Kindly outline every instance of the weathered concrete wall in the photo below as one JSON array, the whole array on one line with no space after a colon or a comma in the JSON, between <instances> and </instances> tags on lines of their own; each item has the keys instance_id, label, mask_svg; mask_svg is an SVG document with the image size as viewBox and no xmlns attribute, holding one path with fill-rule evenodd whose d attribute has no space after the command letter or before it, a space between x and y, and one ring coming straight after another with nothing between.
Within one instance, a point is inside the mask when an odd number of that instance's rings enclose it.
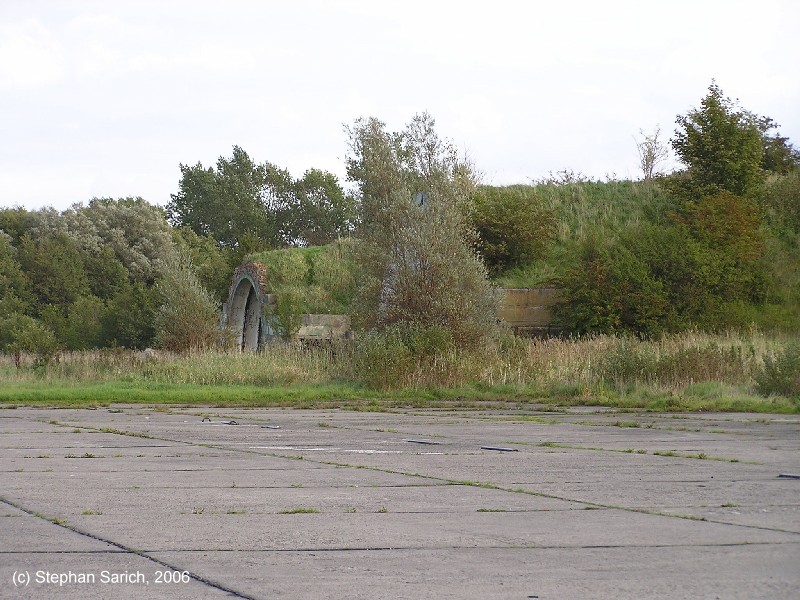
<instances>
[{"instance_id":1,"label":"weathered concrete wall","mask_svg":"<svg viewBox=\"0 0 800 600\"><path fill-rule=\"evenodd\" d=\"M553 307L563 299L563 294L561 290L554 288L528 288L512 289L504 288L498 316L519 335L534 337L556 335L560 332L560 328L554 326Z\"/></svg>"},{"instance_id":2,"label":"weathered concrete wall","mask_svg":"<svg viewBox=\"0 0 800 600\"><path fill-rule=\"evenodd\" d=\"M338 339L352 339L351 318L347 315L315 314L304 314L302 317L302 324L295 337L301 341L324 341Z\"/></svg>"}]
</instances>

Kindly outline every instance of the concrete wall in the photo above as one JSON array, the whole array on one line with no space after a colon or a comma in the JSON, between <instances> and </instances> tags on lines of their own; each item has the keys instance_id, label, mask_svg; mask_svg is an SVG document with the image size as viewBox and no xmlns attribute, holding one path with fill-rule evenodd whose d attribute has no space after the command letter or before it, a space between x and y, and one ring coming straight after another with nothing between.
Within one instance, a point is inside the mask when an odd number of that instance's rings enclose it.
<instances>
[{"instance_id":1,"label":"concrete wall","mask_svg":"<svg viewBox=\"0 0 800 600\"><path fill-rule=\"evenodd\" d=\"M504 288L499 310L497 315L518 334L525 336L545 336L556 335L560 332L560 328L553 326L553 307L563 299L563 292L556 288L522 288L516 289Z\"/></svg>"}]
</instances>

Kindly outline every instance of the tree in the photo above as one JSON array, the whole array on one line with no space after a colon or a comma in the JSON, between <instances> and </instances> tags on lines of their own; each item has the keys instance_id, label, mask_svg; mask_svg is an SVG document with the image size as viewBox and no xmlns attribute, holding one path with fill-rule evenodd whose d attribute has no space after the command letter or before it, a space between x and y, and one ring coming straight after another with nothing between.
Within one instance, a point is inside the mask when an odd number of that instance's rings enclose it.
<instances>
[{"instance_id":1,"label":"tree","mask_svg":"<svg viewBox=\"0 0 800 600\"><path fill-rule=\"evenodd\" d=\"M11 237L0 230L0 319L15 312L23 313L30 307L30 297L27 280L16 257L16 250L11 243Z\"/></svg>"},{"instance_id":2,"label":"tree","mask_svg":"<svg viewBox=\"0 0 800 600\"><path fill-rule=\"evenodd\" d=\"M700 108L691 110L685 115L679 115L676 120L679 127L672 141L673 148L680 159L687 167L689 176L687 193L694 199L722 191L727 191L740 196L752 195L763 180L762 164L764 149L757 121L753 114L741 109L732 101L724 95L716 83L712 82Z\"/></svg>"},{"instance_id":3,"label":"tree","mask_svg":"<svg viewBox=\"0 0 800 600\"><path fill-rule=\"evenodd\" d=\"M128 348L144 349L154 344L155 332L155 314L162 302L161 296L158 289L154 286L149 287L139 282L128 284L122 291L109 301L101 320L102 326L102 346L120 346Z\"/></svg>"},{"instance_id":4,"label":"tree","mask_svg":"<svg viewBox=\"0 0 800 600\"><path fill-rule=\"evenodd\" d=\"M294 202L291 208L291 227L293 235L300 245L324 245L350 233L355 219L354 199L350 195L345 195L335 176L328 172L316 169L307 170L303 177L294 183Z\"/></svg>"},{"instance_id":5,"label":"tree","mask_svg":"<svg viewBox=\"0 0 800 600\"><path fill-rule=\"evenodd\" d=\"M302 178L295 180L288 171L268 162L257 164L239 146L234 146L232 158L220 157L215 169L205 168L199 162L195 167L180 166L182 176L179 193L172 195L166 211L173 226L190 228L199 236L211 236L223 247L236 250L246 242L255 250L327 243L350 231L353 218L353 199L345 196L334 174L315 169L308 170Z\"/></svg>"},{"instance_id":6,"label":"tree","mask_svg":"<svg viewBox=\"0 0 800 600\"><path fill-rule=\"evenodd\" d=\"M173 226L189 227L199 235L212 235L222 246L235 247L240 235L248 231L266 239L274 238L274 232L269 223L262 196L266 180L265 167L256 165L245 151L238 146L234 146L231 158L220 157L217 162L216 169L205 168L199 162L193 167L180 164L181 175L180 192L172 195L167 207L168 219Z\"/></svg>"},{"instance_id":7,"label":"tree","mask_svg":"<svg viewBox=\"0 0 800 600\"><path fill-rule=\"evenodd\" d=\"M491 331L496 317L494 296L484 266L474 250L476 236L465 216L475 184L471 169L459 158L451 143L438 138L431 115L424 113L414 117L402 132L387 132L383 123L374 118L358 120L348 129L350 152L346 159L348 177L357 184L361 211L360 233L364 241L365 278L360 291L360 317L364 326L384 329L399 324L447 331L458 346L467 347L475 344Z\"/></svg>"},{"instance_id":8,"label":"tree","mask_svg":"<svg viewBox=\"0 0 800 600\"><path fill-rule=\"evenodd\" d=\"M767 189L763 200L768 219L774 229L782 238L795 241L791 242L796 246L800 245L800 169L770 183Z\"/></svg>"},{"instance_id":9,"label":"tree","mask_svg":"<svg viewBox=\"0 0 800 600\"><path fill-rule=\"evenodd\" d=\"M13 208L4 208L0 209L0 230L9 236L9 240L12 245L16 247L25 233L28 233L35 224L37 220L37 213L29 211L21 207L15 207Z\"/></svg>"},{"instance_id":10,"label":"tree","mask_svg":"<svg viewBox=\"0 0 800 600\"><path fill-rule=\"evenodd\" d=\"M641 140L637 142L637 149L639 154L640 166L645 181L649 181L662 174L658 169L669 157L669 149L660 138L661 132L660 127L657 126L651 135L646 134L640 129Z\"/></svg>"},{"instance_id":11,"label":"tree","mask_svg":"<svg viewBox=\"0 0 800 600\"><path fill-rule=\"evenodd\" d=\"M84 254L84 263L90 290L93 295L104 300L112 298L124 290L129 280L129 272L117 257L112 247L106 245L97 253Z\"/></svg>"},{"instance_id":12,"label":"tree","mask_svg":"<svg viewBox=\"0 0 800 600\"><path fill-rule=\"evenodd\" d=\"M176 255L169 226L163 211L160 207L150 204L140 197L116 198L93 198L86 207L78 203L63 213L62 222L67 234L89 256L102 254L108 247L119 262L124 266L131 281L152 285L161 273L164 264ZM100 268L95 279L110 275L116 280L118 273L103 273L101 264L94 260L91 266ZM107 266L114 271L118 271L118 265Z\"/></svg>"},{"instance_id":13,"label":"tree","mask_svg":"<svg viewBox=\"0 0 800 600\"><path fill-rule=\"evenodd\" d=\"M100 298L91 295L79 298L69 307L59 341L67 348L71 350L82 350L98 348L103 344L103 320L107 311L106 303Z\"/></svg>"},{"instance_id":14,"label":"tree","mask_svg":"<svg viewBox=\"0 0 800 600\"><path fill-rule=\"evenodd\" d=\"M473 197L474 205L470 217L473 226L476 230L479 238L477 248L491 274L497 275L511 268L518 267L540 258L554 238L556 222L554 212L545 206L532 187L526 186L500 187L480 186Z\"/></svg>"},{"instance_id":15,"label":"tree","mask_svg":"<svg viewBox=\"0 0 800 600\"><path fill-rule=\"evenodd\" d=\"M791 144L788 137L781 136L776 130L781 126L769 117L755 115L755 120L762 137L762 143L764 151L762 163L762 167L765 171L785 175L800 167L800 151ZM775 134L770 134L771 130L775 130Z\"/></svg>"},{"instance_id":16,"label":"tree","mask_svg":"<svg viewBox=\"0 0 800 600\"><path fill-rule=\"evenodd\" d=\"M241 262L243 256L239 253L220 246L210 235L200 236L188 227L176 227L172 229L173 237L179 255L188 257L202 286L212 294L216 300L220 304L226 300L229 292L231 273Z\"/></svg>"},{"instance_id":17,"label":"tree","mask_svg":"<svg viewBox=\"0 0 800 600\"><path fill-rule=\"evenodd\" d=\"M223 247L236 248L243 234L250 234L264 241L265 247L277 247L284 244L280 232L280 214L284 209L284 198L291 185L291 176L286 172L270 164L257 165L241 147L234 146L231 158L220 157L217 162L216 169L204 168L201 163L191 167L181 164L180 192L172 195L167 207L167 216L173 226L188 227L201 236L210 235Z\"/></svg>"},{"instance_id":18,"label":"tree","mask_svg":"<svg viewBox=\"0 0 800 600\"><path fill-rule=\"evenodd\" d=\"M169 265L158 285L158 290L164 300L156 313L155 326L156 331L155 342L158 347L177 352L186 352L206 350L214 346L220 338L218 305L212 295L204 288L195 274L189 259L184 255Z\"/></svg>"},{"instance_id":19,"label":"tree","mask_svg":"<svg viewBox=\"0 0 800 600\"><path fill-rule=\"evenodd\" d=\"M82 254L65 232L61 232L49 237L44 237L35 242L26 233L22 238L19 249L19 261L29 281L29 287L37 301L39 312L47 305L59 307L64 314L67 307L79 297L90 293L88 279L84 268Z\"/></svg>"},{"instance_id":20,"label":"tree","mask_svg":"<svg viewBox=\"0 0 800 600\"><path fill-rule=\"evenodd\" d=\"M21 368L22 362L22 355L27 353L36 354L36 366L47 364L58 349L55 337L52 331L34 318L14 312L6 318L0 321L0 350L13 355L17 369Z\"/></svg>"}]
</instances>

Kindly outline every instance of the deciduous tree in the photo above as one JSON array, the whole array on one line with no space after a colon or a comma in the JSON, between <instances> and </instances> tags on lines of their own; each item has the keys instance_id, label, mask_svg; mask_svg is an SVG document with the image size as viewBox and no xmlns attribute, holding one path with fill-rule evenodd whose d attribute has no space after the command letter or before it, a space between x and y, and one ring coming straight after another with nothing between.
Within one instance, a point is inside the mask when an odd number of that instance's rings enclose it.
<instances>
[{"instance_id":1,"label":"deciduous tree","mask_svg":"<svg viewBox=\"0 0 800 600\"><path fill-rule=\"evenodd\" d=\"M457 345L464 347L475 344L492 329L496 314L493 294L485 268L474 250L475 233L465 217L475 183L471 170L459 157L452 144L438 137L431 116L425 113L414 117L403 132L387 132L384 124L376 119L358 120L348 129L350 152L347 158L348 177L357 184L361 210L360 232L364 242L364 257L367 275L361 289L362 323L383 328L401 324L448 330Z\"/></svg>"},{"instance_id":2,"label":"deciduous tree","mask_svg":"<svg viewBox=\"0 0 800 600\"><path fill-rule=\"evenodd\" d=\"M688 192L694 199L722 191L727 191L740 196L752 194L763 180L764 174L762 168L764 149L757 121L753 114L738 107L736 103L724 96L717 84L712 82L707 95L702 99L700 108L691 109L686 115L679 115L676 120L679 127L672 141L672 145L678 157L688 167L689 183Z\"/></svg>"}]
</instances>

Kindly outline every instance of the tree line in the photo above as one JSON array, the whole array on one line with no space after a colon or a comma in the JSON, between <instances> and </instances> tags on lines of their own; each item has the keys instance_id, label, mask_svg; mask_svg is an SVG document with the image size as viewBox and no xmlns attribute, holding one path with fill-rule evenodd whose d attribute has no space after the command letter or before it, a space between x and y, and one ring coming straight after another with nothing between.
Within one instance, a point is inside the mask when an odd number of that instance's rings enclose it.
<instances>
[{"instance_id":1,"label":"tree line","mask_svg":"<svg viewBox=\"0 0 800 600\"><path fill-rule=\"evenodd\" d=\"M439 340L431 344L473 345L494 328L492 280L534 265L549 276L543 282L564 288L566 300L558 315L563 325L575 333L628 332L646 336L693 327L744 326L764 305L791 306L798 294L781 284L797 257L800 234L799 154L772 119L743 110L713 83L699 106L676 118L677 129L670 145L684 168L664 176L657 168L667 149L658 131L639 144L643 175L641 185L656 186L664 201L644 211L647 217L610 235L588 233L572 240L557 233L564 227L558 208L546 202L541 189L548 186L579 186L586 181L580 175L526 186L482 186L473 166L459 156L450 141L439 138L431 115L419 114L400 132L391 132L377 119L359 119L345 130L350 145L346 160L348 192L332 173L311 168L298 178L270 162L258 164L239 146L212 167L181 165L178 189L164 209L139 198L96 198L65 210L0 208L0 350L13 353L106 347L199 347L216 342L215 317L227 294L230 273L247 255L268 249L322 245L343 237L357 238L362 268L354 310L355 321L366 331L391 331L407 340ZM200 320L207 325L198 336L186 338L186 328ZM794 317L784 310L787 323Z\"/></svg>"}]
</instances>

